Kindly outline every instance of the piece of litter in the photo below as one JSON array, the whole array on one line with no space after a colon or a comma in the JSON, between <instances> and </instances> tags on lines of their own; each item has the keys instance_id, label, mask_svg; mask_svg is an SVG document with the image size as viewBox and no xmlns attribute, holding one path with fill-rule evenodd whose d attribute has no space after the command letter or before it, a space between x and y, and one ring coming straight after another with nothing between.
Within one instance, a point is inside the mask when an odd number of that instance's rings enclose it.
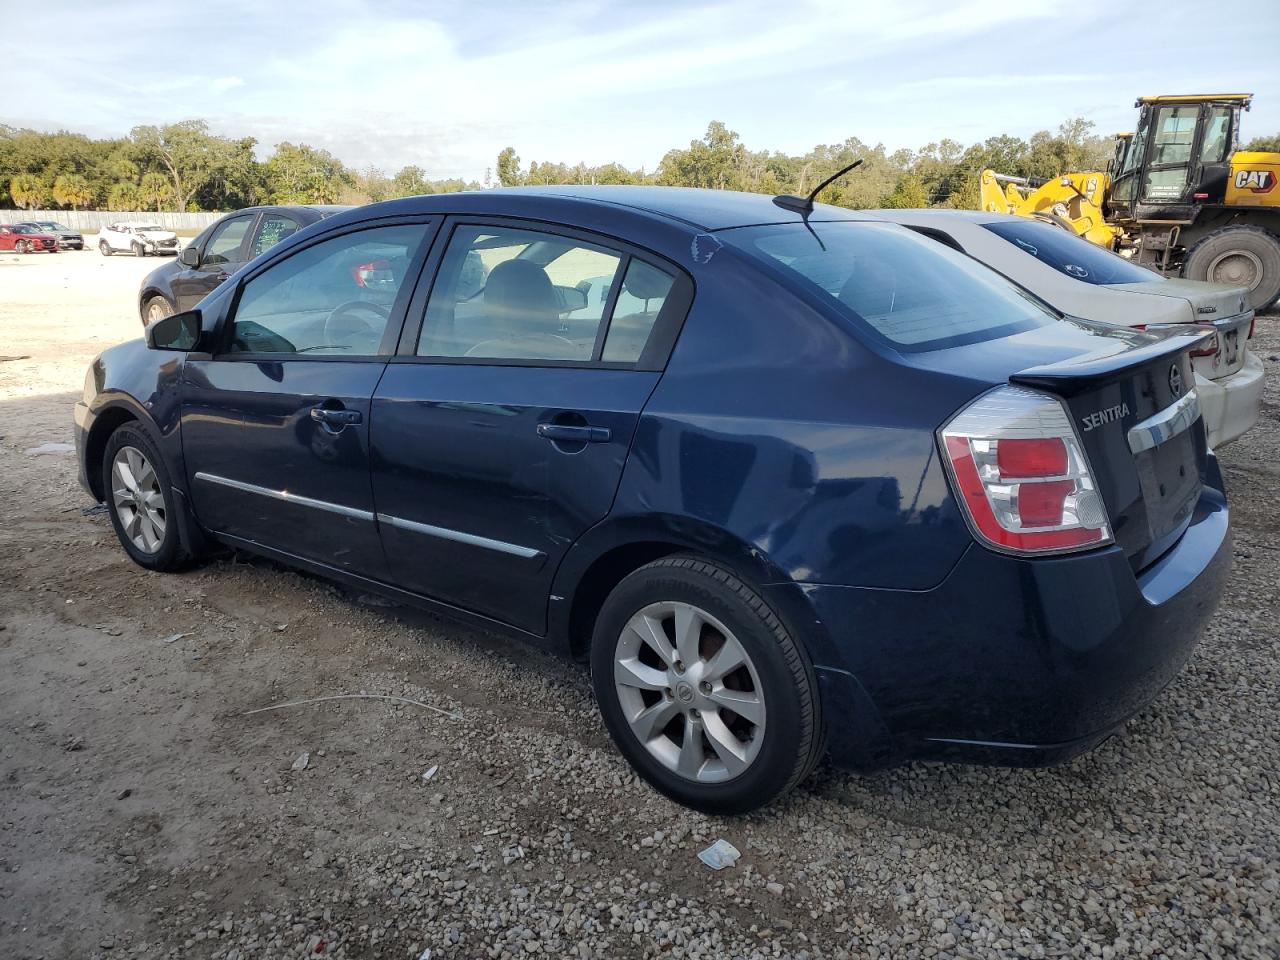
<instances>
[{"instance_id":1,"label":"piece of litter","mask_svg":"<svg viewBox=\"0 0 1280 960\"><path fill-rule=\"evenodd\" d=\"M126 799L131 796L132 792L131 788L126 788L117 795L117 800L122 800Z\"/></svg>"},{"instance_id":2,"label":"piece of litter","mask_svg":"<svg viewBox=\"0 0 1280 960\"><path fill-rule=\"evenodd\" d=\"M27 455L33 456L52 455L64 454L74 452L74 445L69 443L59 442L46 442L34 447L28 448L24 451Z\"/></svg>"},{"instance_id":3,"label":"piece of litter","mask_svg":"<svg viewBox=\"0 0 1280 960\"><path fill-rule=\"evenodd\" d=\"M741 855L740 851L724 839L718 839L715 843L698 854L698 858L706 865L717 871L734 865Z\"/></svg>"},{"instance_id":4,"label":"piece of litter","mask_svg":"<svg viewBox=\"0 0 1280 960\"><path fill-rule=\"evenodd\" d=\"M439 767L438 765L433 765L421 775L424 782L429 781L435 776L438 771Z\"/></svg>"},{"instance_id":5,"label":"piece of litter","mask_svg":"<svg viewBox=\"0 0 1280 960\"><path fill-rule=\"evenodd\" d=\"M303 752L293 763L291 767L292 770L297 771L305 770L309 766L310 754L307 752Z\"/></svg>"},{"instance_id":6,"label":"piece of litter","mask_svg":"<svg viewBox=\"0 0 1280 960\"><path fill-rule=\"evenodd\" d=\"M423 952L418 958L418 960L431 960L433 953L431 948L426 948Z\"/></svg>"},{"instance_id":7,"label":"piece of litter","mask_svg":"<svg viewBox=\"0 0 1280 960\"><path fill-rule=\"evenodd\" d=\"M83 516L94 516L107 513L107 508L105 503L99 503L92 506L84 508L81 511Z\"/></svg>"},{"instance_id":8,"label":"piece of litter","mask_svg":"<svg viewBox=\"0 0 1280 960\"><path fill-rule=\"evenodd\" d=\"M176 633L164 638L162 642L168 644L173 643L189 635L189 633L182 632Z\"/></svg>"},{"instance_id":9,"label":"piece of litter","mask_svg":"<svg viewBox=\"0 0 1280 960\"><path fill-rule=\"evenodd\" d=\"M287 622L277 624L274 628L276 632L282 632L286 630L288 626Z\"/></svg>"}]
</instances>

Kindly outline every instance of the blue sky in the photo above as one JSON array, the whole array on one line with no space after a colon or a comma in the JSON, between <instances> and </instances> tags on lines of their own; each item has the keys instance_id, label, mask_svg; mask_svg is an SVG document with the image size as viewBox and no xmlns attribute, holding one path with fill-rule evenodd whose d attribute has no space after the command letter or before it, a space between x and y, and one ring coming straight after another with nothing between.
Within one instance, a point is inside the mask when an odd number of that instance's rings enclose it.
<instances>
[{"instance_id":1,"label":"blue sky","mask_svg":"<svg viewBox=\"0 0 1280 960\"><path fill-rule=\"evenodd\" d=\"M734 2L586 0L552 3L473 0L450 4L396 0L223 0L207 5L171 0L144 3L67 0L33 4L9 0L4 13L8 55L0 71L0 122L43 129L67 128L98 136L126 134L133 125L202 117L219 133L256 136L266 153L279 140L302 141L328 149L349 164L394 170L414 162L436 177L482 178L501 148L512 145L524 160L615 161L652 170L666 150L701 136L710 120L723 120L753 148L794 152L856 136L866 142L913 148L948 136L966 143L1000 133L1027 135L1075 115L1091 119L1102 134L1132 128L1135 96L1157 93L1252 92L1258 96L1244 123L1245 138L1280 131L1280 75L1275 52L1280 36L1280 2L1244 0L1218 6L1178 1L1152 4L1020 0L893 3L852 0L738 0Z\"/></svg>"}]
</instances>

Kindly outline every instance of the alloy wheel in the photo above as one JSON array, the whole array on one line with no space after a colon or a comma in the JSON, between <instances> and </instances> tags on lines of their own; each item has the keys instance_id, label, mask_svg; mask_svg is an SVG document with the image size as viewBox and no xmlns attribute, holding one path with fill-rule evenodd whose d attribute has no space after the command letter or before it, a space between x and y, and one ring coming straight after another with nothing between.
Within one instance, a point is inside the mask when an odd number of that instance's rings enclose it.
<instances>
[{"instance_id":1,"label":"alloy wheel","mask_svg":"<svg viewBox=\"0 0 1280 960\"><path fill-rule=\"evenodd\" d=\"M157 297L150 302L147 309L146 323L151 323L171 315L172 313L165 301Z\"/></svg>"},{"instance_id":2,"label":"alloy wheel","mask_svg":"<svg viewBox=\"0 0 1280 960\"><path fill-rule=\"evenodd\" d=\"M659 602L644 607L630 618L615 646L614 682L619 704L632 733L654 758L677 775L701 784L731 780L747 770L759 754L765 730L766 708L760 677L744 646L725 625L701 608L682 602Z\"/></svg>"},{"instance_id":3,"label":"alloy wheel","mask_svg":"<svg viewBox=\"0 0 1280 960\"><path fill-rule=\"evenodd\" d=\"M111 475L113 504L125 535L139 550L149 554L159 551L166 532L166 510L158 476L145 455L135 447L123 446L116 453L112 462Z\"/></svg>"}]
</instances>

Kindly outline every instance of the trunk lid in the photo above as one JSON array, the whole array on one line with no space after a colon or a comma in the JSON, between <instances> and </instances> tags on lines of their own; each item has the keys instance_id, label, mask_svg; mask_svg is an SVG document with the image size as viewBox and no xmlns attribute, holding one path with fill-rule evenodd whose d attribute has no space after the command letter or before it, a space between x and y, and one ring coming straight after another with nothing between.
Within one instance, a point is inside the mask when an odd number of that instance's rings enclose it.
<instances>
[{"instance_id":1,"label":"trunk lid","mask_svg":"<svg viewBox=\"0 0 1280 960\"><path fill-rule=\"evenodd\" d=\"M1158 279L1147 282L1115 285L1115 289L1131 293L1162 297L1186 303L1189 308L1189 322L1212 325L1218 332L1217 348L1212 355L1192 358L1196 372L1212 381L1230 375L1241 369L1245 360L1245 346L1254 314L1248 304L1248 291L1241 287L1182 279Z\"/></svg>"},{"instance_id":2,"label":"trunk lid","mask_svg":"<svg viewBox=\"0 0 1280 960\"><path fill-rule=\"evenodd\" d=\"M910 362L953 374L960 368L995 386L1006 382L1055 395L1064 402L1088 457L1091 471L1105 504L1116 544L1122 548L1134 570L1141 570L1160 557L1184 532L1201 491L1207 465L1206 435L1195 397L1190 351L1208 340L1208 330L1187 324L1145 331L1070 319L1013 336L935 352Z\"/></svg>"}]
</instances>

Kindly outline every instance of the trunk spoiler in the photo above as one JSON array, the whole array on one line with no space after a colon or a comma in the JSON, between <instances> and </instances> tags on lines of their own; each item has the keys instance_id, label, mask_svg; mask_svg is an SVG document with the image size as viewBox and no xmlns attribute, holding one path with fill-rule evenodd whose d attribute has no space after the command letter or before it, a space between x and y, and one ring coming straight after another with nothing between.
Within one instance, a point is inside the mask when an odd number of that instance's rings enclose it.
<instances>
[{"instance_id":1,"label":"trunk spoiler","mask_svg":"<svg viewBox=\"0 0 1280 960\"><path fill-rule=\"evenodd\" d=\"M1159 332L1159 339L1110 355L1087 354L1081 357L1028 368L1008 377L1012 384L1044 389L1064 397L1071 396L1096 388L1113 379L1122 371L1165 358L1171 358L1193 349L1215 334L1214 328L1189 324L1175 326Z\"/></svg>"}]
</instances>

